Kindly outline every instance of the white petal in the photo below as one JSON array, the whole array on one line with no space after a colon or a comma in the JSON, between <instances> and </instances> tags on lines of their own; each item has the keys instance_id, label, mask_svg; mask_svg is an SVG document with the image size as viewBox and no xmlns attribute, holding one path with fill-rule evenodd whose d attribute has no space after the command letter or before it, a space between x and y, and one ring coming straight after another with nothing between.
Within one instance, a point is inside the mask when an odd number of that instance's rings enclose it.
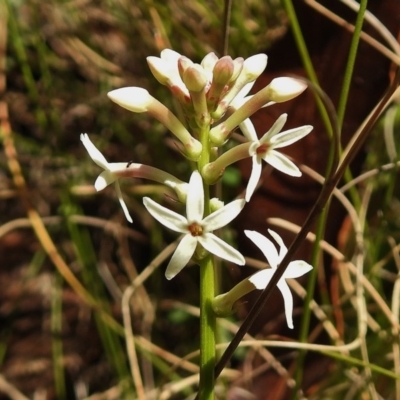
<instances>
[{"instance_id":1,"label":"white petal","mask_svg":"<svg viewBox=\"0 0 400 400\"><path fill-rule=\"evenodd\" d=\"M276 270L274 269L264 269L249 277L248 280L250 282L254 285L256 289L261 290L265 289L269 283L272 277Z\"/></svg>"},{"instance_id":2,"label":"white petal","mask_svg":"<svg viewBox=\"0 0 400 400\"><path fill-rule=\"evenodd\" d=\"M97 178L94 185L96 190L96 191L100 191L104 189L104 188L117 180L117 177L111 172L107 170L101 173Z\"/></svg>"},{"instance_id":3,"label":"white petal","mask_svg":"<svg viewBox=\"0 0 400 400\"><path fill-rule=\"evenodd\" d=\"M277 286L280 291L281 291L283 298L284 302L284 306L287 323L289 328L293 330L293 321L292 317L293 311L293 298L289 287L284 279L282 279L278 282Z\"/></svg>"},{"instance_id":4,"label":"white petal","mask_svg":"<svg viewBox=\"0 0 400 400\"><path fill-rule=\"evenodd\" d=\"M117 162L115 163L109 163L108 166L108 170L114 173L122 173L127 170L127 167L128 163L131 169L135 167L135 165L139 165L141 164L137 164L129 162L130 163L124 162Z\"/></svg>"},{"instance_id":5,"label":"white petal","mask_svg":"<svg viewBox=\"0 0 400 400\"><path fill-rule=\"evenodd\" d=\"M96 164L102 168L107 170L108 168L108 163L104 156L103 155L96 147L91 141L86 133L80 135L80 138L82 142L89 154L89 155Z\"/></svg>"},{"instance_id":6,"label":"white petal","mask_svg":"<svg viewBox=\"0 0 400 400\"><path fill-rule=\"evenodd\" d=\"M269 150L263 158L266 162L278 170L288 175L296 177L300 177L302 174L296 165L284 155L274 150Z\"/></svg>"},{"instance_id":7,"label":"white petal","mask_svg":"<svg viewBox=\"0 0 400 400\"><path fill-rule=\"evenodd\" d=\"M168 280L172 279L175 276L185 267L190 260L194 253L197 245L197 238L187 233L183 238L176 249L167 267L165 275Z\"/></svg>"},{"instance_id":8,"label":"white petal","mask_svg":"<svg viewBox=\"0 0 400 400\"><path fill-rule=\"evenodd\" d=\"M245 230L244 232L249 239L252 240L255 245L262 251L272 269L276 269L280 261L278 253L273 243L267 238L261 234L256 231Z\"/></svg>"},{"instance_id":9,"label":"white petal","mask_svg":"<svg viewBox=\"0 0 400 400\"><path fill-rule=\"evenodd\" d=\"M188 233L188 224L187 219L180 215L160 205L148 197L144 197L143 202L146 208L150 214L162 224L172 230L177 232L184 233Z\"/></svg>"},{"instance_id":10,"label":"white petal","mask_svg":"<svg viewBox=\"0 0 400 400\"><path fill-rule=\"evenodd\" d=\"M116 181L115 184L115 186L117 194L119 201L124 213L127 220L132 223L133 221L130 215L127 207L123 199L121 190L118 181Z\"/></svg>"},{"instance_id":11,"label":"white petal","mask_svg":"<svg viewBox=\"0 0 400 400\"><path fill-rule=\"evenodd\" d=\"M250 99L246 97L251 90L255 83L255 81L251 81L253 82L248 83L240 90L231 104L231 105L237 109Z\"/></svg>"},{"instance_id":12,"label":"white petal","mask_svg":"<svg viewBox=\"0 0 400 400\"><path fill-rule=\"evenodd\" d=\"M231 222L241 211L246 203L244 199L240 199L232 201L223 207L217 210L205 218L202 222L203 227L207 232L211 232L224 226Z\"/></svg>"},{"instance_id":13,"label":"white petal","mask_svg":"<svg viewBox=\"0 0 400 400\"><path fill-rule=\"evenodd\" d=\"M264 134L260 140L260 143L266 143L270 142L271 138L280 132L286 122L287 118L287 114L282 114L275 122L269 130Z\"/></svg>"},{"instance_id":14,"label":"white petal","mask_svg":"<svg viewBox=\"0 0 400 400\"><path fill-rule=\"evenodd\" d=\"M255 129L253 124L249 118L248 118L243 121L243 122L239 124L239 127L243 134L249 142L250 141L257 141L258 139Z\"/></svg>"},{"instance_id":15,"label":"white petal","mask_svg":"<svg viewBox=\"0 0 400 400\"><path fill-rule=\"evenodd\" d=\"M268 231L270 234L272 236L279 246L279 264L287 253L287 248L279 234L278 234L274 231L270 229L268 229Z\"/></svg>"},{"instance_id":16,"label":"white petal","mask_svg":"<svg viewBox=\"0 0 400 400\"><path fill-rule=\"evenodd\" d=\"M201 65L207 73L211 73L211 77L212 77L212 73L214 68L216 64L219 59L212 51L205 56L201 62Z\"/></svg>"},{"instance_id":17,"label":"white petal","mask_svg":"<svg viewBox=\"0 0 400 400\"><path fill-rule=\"evenodd\" d=\"M205 233L201 236L197 237L199 242L206 250L215 255L221 258L239 265L244 265L245 263L244 257L235 249L212 233Z\"/></svg>"},{"instance_id":18,"label":"white petal","mask_svg":"<svg viewBox=\"0 0 400 400\"><path fill-rule=\"evenodd\" d=\"M301 139L307 135L312 131L313 127L309 125L304 126L292 129L282 132L271 138L271 144L274 149L284 147L292 144Z\"/></svg>"},{"instance_id":19,"label":"white petal","mask_svg":"<svg viewBox=\"0 0 400 400\"><path fill-rule=\"evenodd\" d=\"M287 268L284 273L283 278L288 279L293 278L297 278L304 275L310 271L311 271L313 267L309 264L304 261L300 260L295 260L297 261L292 261Z\"/></svg>"},{"instance_id":20,"label":"white petal","mask_svg":"<svg viewBox=\"0 0 400 400\"><path fill-rule=\"evenodd\" d=\"M256 155L255 154L252 158L252 169L251 173L246 190L245 198L246 202L249 202L256 188L260 178L262 170L261 159Z\"/></svg>"},{"instance_id":21,"label":"white petal","mask_svg":"<svg viewBox=\"0 0 400 400\"><path fill-rule=\"evenodd\" d=\"M161 59L169 63L173 63L178 62L178 60L181 56L181 54L171 49L165 48L167 49L162 50L160 54ZM176 66L177 68L177 64L176 63Z\"/></svg>"},{"instance_id":22,"label":"white petal","mask_svg":"<svg viewBox=\"0 0 400 400\"><path fill-rule=\"evenodd\" d=\"M196 169L192 174L189 183L187 195L186 206L186 211L187 219L189 223L194 222L199 222L203 219L204 209L204 193L202 177Z\"/></svg>"}]
</instances>

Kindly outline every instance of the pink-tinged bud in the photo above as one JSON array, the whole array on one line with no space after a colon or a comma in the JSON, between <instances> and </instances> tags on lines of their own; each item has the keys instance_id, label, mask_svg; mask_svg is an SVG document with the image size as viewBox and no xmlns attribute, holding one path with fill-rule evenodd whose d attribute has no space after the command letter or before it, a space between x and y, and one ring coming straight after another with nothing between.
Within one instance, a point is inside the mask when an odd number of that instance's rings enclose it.
<instances>
[{"instance_id":1,"label":"pink-tinged bud","mask_svg":"<svg viewBox=\"0 0 400 400\"><path fill-rule=\"evenodd\" d=\"M244 87L258 78L264 70L267 64L267 56L264 54L257 54L243 61L239 59L234 60L237 64L239 69L241 62L243 67L240 73L234 81L231 77L230 87L228 91L221 99L216 110L211 113L212 118L219 120L225 113L230 104L237 95L241 92Z\"/></svg>"},{"instance_id":2,"label":"pink-tinged bud","mask_svg":"<svg viewBox=\"0 0 400 400\"><path fill-rule=\"evenodd\" d=\"M170 49L166 49L161 52L161 58L155 57L147 57L147 62L152 73L159 83L168 87L169 87L174 96L183 104L188 96L188 91L181 78L178 69L178 60L182 56L178 53Z\"/></svg>"},{"instance_id":3,"label":"pink-tinged bud","mask_svg":"<svg viewBox=\"0 0 400 400\"><path fill-rule=\"evenodd\" d=\"M287 77L280 77L272 80L270 84L267 86L270 100L277 103L284 102L293 99L299 95L307 88L307 84L303 81L298 79Z\"/></svg>"},{"instance_id":4,"label":"pink-tinged bud","mask_svg":"<svg viewBox=\"0 0 400 400\"><path fill-rule=\"evenodd\" d=\"M155 99L149 94L147 90L137 87L126 87L124 88L117 89L108 93L108 97L114 102L124 108L129 110L133 112L140 113L148 111L151 104Z\"/></svg>"},{"instance_id":5,"label":"pink-tinged bud","mask_svg":"<svg viewBox=\"0 0 400 400\"><path fill-rule=\"evenodd\" d=\"M185 85L190 92L201 92L206 86L208 82L207 76L203 68L198 64L194 64L187 67L183 74L182 79Z\"/></svg>"},{"instance_id":6,"label":"pink-tinged bud","mask_svg":"<svg viewBox=\"0 0 400 400\"><path fill-rule=\"evenodd\" d=\"M183 79L183 75L187 68L188 68L194 64L190 59L184 56L181 56L178 60L178 67L179 73L182 79Z\"/></svg>"},{"instance_id":7,"label":"pink-tinged bud","mask_svg":"<svg viewBox=\"0 0 400 400\"><path fill-rule=\"evenodd\" d=\"M234 64L232 58L229 56L225 56L218 60L213 70L213 82L215 81L217 83L221 85L226 85L230 80L233 74L234 70Z\"/></svg>"}]
</instances>

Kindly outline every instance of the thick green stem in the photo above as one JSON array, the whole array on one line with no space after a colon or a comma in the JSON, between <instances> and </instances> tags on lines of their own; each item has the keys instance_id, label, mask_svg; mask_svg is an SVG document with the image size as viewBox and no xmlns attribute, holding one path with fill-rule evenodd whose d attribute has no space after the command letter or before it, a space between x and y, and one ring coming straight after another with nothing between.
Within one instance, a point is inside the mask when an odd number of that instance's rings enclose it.
<instances>
[{"instance_id":1,"label":"thick green stem","mask_svg":"<svg viewBox=\"0 0 400 400\"><path fill-rule=\"evenodd\" d=\"M212 257L208 255L200 264L200 306L201 310L200 319L200 331L201 337L200 350L200 379L199 400L214 400L214 387L215 347L215 325L216 319L212 307L212 301L215 295L214 284L214 267Z\"/></svg>"},{"instance_id":2,"label":"thick green stem","mask_svg":"<svg viewBox=\"0 0 400 400\"><path fill-rule=\"evenodd\" d=\"M212 302L215 296L215 276L213 256L209 255L200 261L200 357L200 377L199 400L214 400L214 388L215 376L214 372L216 352L215 349L215 333L216 319L212 307ZM199 172L210 160L209 125L200 131L200 140L202 144L202 152L198 164ZM204 182L204 217L210 213L210 194L209 185Z\"/></svg>"}]
</instances>

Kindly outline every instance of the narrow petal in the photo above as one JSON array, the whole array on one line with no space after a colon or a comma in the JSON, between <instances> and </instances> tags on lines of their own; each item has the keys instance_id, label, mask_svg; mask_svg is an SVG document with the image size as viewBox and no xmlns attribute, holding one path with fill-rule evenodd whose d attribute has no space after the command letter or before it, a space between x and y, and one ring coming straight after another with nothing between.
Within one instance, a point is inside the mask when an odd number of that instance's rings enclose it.
<instances>
[{"instance_id":1,"label":"narrow petal","mask_svg":"<svg viewBox=\"0 0 400 400\"><path fill-rule=\"evenodd\" d=\"M269 234L272 236L279 246L279 264L287 253L287 248L279 234L278 234L274 231L270 229L268 229Z\"/></svg>"},{"instance_id":2,"label":"narrow petal","mask_svg":"<svg viewBox=\"0 0 400 400\"><path fill-rule=\"evenodd\" d=\"M165 275L168 280L172 279L175 276L185 267L190 260L194 253L197 245L197 239L191 235L187 233L180 242L173 255L167 267Z\"/></svg>"},{"instance_id":3,"label":"narrow petal","mask_svg":"<svg viewBox=\"0 0 400 400\"><path fill-rule=\"evenodd\" d=\"M115 186L117 194L119 201L124 213L127 220L131 223L133 223L133 221L130 215L127 207L123 199L121 190L118 181L116 181L115 184Z\"/></svg>"},{"instance_id":4,"label":"narrow petal","mask_svg":"<svg viewBox=\"0 0 400 400\"><path fill-rule=\"evenodd\" d=\"M280 261L278 253L273 243L267 238L261 234L256 231L245 230L244 232L249 239L252 240L255 245L262 251L272 269L276 269Z\"/></svg>"},{"instance_id":5,"label":"narrow petal","mask_svg":"<svg viewBox=\"0 0 400 400\"><path fill-rule=\"evenodd\" d=\"M304 126L288 130L280 133L271 138L271 144L274 149L285 147L294 143L301 139L307 135L312 131L313 127L309 125Z\"/></svg>"},{"instance_id":6,"label":"narrow petal","mask_svg":"<svg viewBox=\"0 0 400 400\"><path fill-rule=\"evenodd\" d=\"M300 177L302 174L296 165L284 155L274 150L269 150L263 158L266 162L278 170L291 176L296 177Z\"/></svg>"},{"instance_id":7,"label":"narrow petal","mask_svg":"<svg viewBox=\"0 0 400 400\"><path fill-rule=\"evenodd\" d=\"M204 193L202 177L196 169L192 174L190 179L189 184L187 195L186 206L186 211L187 219L189 222L199 222L203 219L204 209Z\"/></svg>"},{"instance_id":8,"label":"narrow petal","mask_svg":"<svg viewBox=\"0 0 400 400\"><path fill-rule=\"evenodd\" d=\"M254 285L256 289L261 290L265 289L269 283L274 273L275 273L275 269L270 268L272 269L264 269L254 274L248 278L248 282L249 281Z\"/></svg>"},{"instance_id":9,"label":"narrow petal","mask_svg":"<svg viewBox=\"0 0 400 400\"><path fill-rule=\"evenodd\" d=\"M208 251L213 254L221 258L239 265L244 265L245 263L244 257L235 249L212 233L206 233L201 236L198 236L198 240L201 245Z\"/></svg>"},{"instance_id":10,"label":"narrow petal","mask_svg":"<svg viewBox=\"0 0 400 400\"><path fill-rule=\"evenodd\" d=\"M283 297L284 303L285 314L287 322L289 328L292 329L294 328L293 323L293 316L292 318L293 310L293 298L289 287L284 279L282 279L278 282L277 286L278 288L281 292Z\"/></svg>"},{"instance_id":11,"label":"narrow petal","mask_svg":"<svg viewBox=\"0 0 400 400\"><path fill-rule=\"evenodd\" d=\"M169 63L174 64L178 62L178 60L181 56L181 54L171 49L165 48L167 49L162 50L160 54L161 59Z\"/></svg>"},{"instance_id":12,"label":"narrow petal","mask_svg":"<svg viewBox=\"0 0 400 400\"><path fill-rule=\"evenodd\" d=\"M250 141L257 141L258 139L254 126L252 122L249 118L248 118L243 121L243 122L239 124L239 127L243 134L249 142Z\"/></svg>"},{"instance_id":13,"label":"narrow petal","mask_svg":"<svg viewBox=\"0 0 400 400\"><path fill-rule=\"evenodd\" d=\"M291 262L288 267L285 271L283 275L283 278L287 279L300 277L311 271L313 267L309 264L304 261L300 260L296 260Z\"/></svg>"},{"instance_id":14,"label":"narrow petal","mask_svg":"<svg viewBox=\"0 0 400 400\"><path fill-rule=\"evenodd\" d=\"M208 233L224 226L231 222L241 211L246 203L244 199L239 199L233 201L229 203L223 207L217 210L208 216L202 221L202 224Z\"/></svg>"},{"instance_id":15,"label":"narrow petal","mask_svg":"<svg viewBox=\"0 0 400 400\"><path fill-rule=\"evenodd\" d=\"M100 191L104 189L104 188L117 180L117 177L111 172L107 170L101 173L97 178L94 185L96 190L96 191Z\"/></svg>"},{"instance_id":16,"label":"narrow petal","mask_svg":"<svg viewBox=\"0 0 400 400\"><path fill-rule=\"evenodd\" d=\"M89 155L96 164L102 168L107 170L108 168L108 163L107 161L103 155L91 141L86 133L80 135L80 138L82 142L89 154Z\"/></svg>"},{"instance_id":17,"label":"narrow petal","mask_svg":"<svg viewBox=\"0 0 400 400\"><path fill-rule=\"evenodd\" d=\"M150 214L162 224L172 230L177 232L184 233L188 233L188 224L187 219L180 215L160 205L148 197L144 197L143 202L146 208Z\"/></svg>"},{"instance_id":18,"label":"narrow petal","mask_svg":"<svg viewBox=\"0 0 400 400\"><path fill-rule=\"evenodd\" d=\"M249 202L256 188L259 181L261 175L262 169L261 159L256 155L255 154L252 158L252 169L251 173L246 190L245 198L246 202Z\"/></svg>"},{"instance_id":19,"label":"narrow petal","mask_svg":"<svg viewBox=\"0 0 400 400\"><path fill-rule=\"evenodd\" d=\"M243 87L238 93L231 103L231 106L235 108L236 109L240 107L246 102L249 100L249 97L246 98L246 97L253 87L255 83L255 80L251 82L244 85Z\"/></svg>"},{"instance_id":20,"label":"narrow petal","mask_svg":"<svg viewBox=\"0 0 400 400\"><path fill-rule=\"evenodd\" d=\"M287 114L282 114L275 122L269 130L264 134L260 140L260 143L266 143L270 142L271 138L273 137L280 132L286 122L287 118Z\"/></svg>"}]
</instances>

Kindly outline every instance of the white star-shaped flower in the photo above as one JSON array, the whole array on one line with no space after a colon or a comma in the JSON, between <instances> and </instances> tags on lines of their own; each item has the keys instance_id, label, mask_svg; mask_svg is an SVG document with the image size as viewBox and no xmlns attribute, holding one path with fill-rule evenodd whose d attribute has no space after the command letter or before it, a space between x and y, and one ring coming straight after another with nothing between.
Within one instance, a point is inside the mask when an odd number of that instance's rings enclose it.
<instances>
[{"instance_id":1,"label":"white star-shaped flower","mask_svg":"<svg viewBox=\"0 0 400 400\"><path fill-rule=\"evenodd\" d=\"M252 158L252 170L246 191L246 201L249 201L256 187L262 172L262 160L263 160L278 170L291 176L297 177L301 176L301 172L295 164L286 156L275 150L292 144L301 139L311 132L313 127L309 125L299 127L282 132L280 132L284 125L287 119L287 114L282 114L268 131L259 140L253 125L250 120L246 120L244 126L241 126L244 135L251 143L249 150L249 154Z\"/></svg>"},{"instance_id":2,"label":"white star-shaped flower","mask_svg":"<svg viewBox=\"0 0 400 400\"><path fill-rule=\"evenodd\" d=\"M126 171L127 167L127 163L108 163L104 156L96 147L89 138L87 134L81 134L80 138L82 142L89 154L93 161L104 170L97 178L94 185L96 190L99 191L103 189L111 183L115 183L115 186L118 198L126 218L129 222L133 222L126 205L123 199L121 189L118 180L118 176L115 172L122 171Z\"/></svg>"},{"instance_id":3,"label":"white star-shaped flower","mask_svg":"<svg viewBox=\"0 0 400 400\"><path fill-rule=\"evenodd\" d=\"M262 270L254 274L247 280L254 285L256 289L265 289L270 281L277 268L287 252L287 249L281 237L275 232L269 229L268 231L277 243L279 246L279 254L274 244L268 239L266 237L255 231L246 230L245 233L248 238L253 241L256 246L260 248L267 260L271 268ZM292 316L293 312L293 298L286 280L292 278L297 278L312 270L312 266L304 261L301 260L291 261L277 285L283 297L285 313L288 326L293 330L293 320Z\"/></svg>"},{"instance_id":4,"label":"white star-shaped flower","mask_svg":"<svg viewBox=\"0 0 400 400\"><path fill-rule=\"evenodd\" d=\"M150 214L162 224L168 228L174 231L185 234L174 253L167 267L166 274L166 279L171 279L183 269L190 260L195 252L198 243L207 251L221 258L243 266L245 262L243 257L239 252L212 233L213 231L226 225L230 222L238 215L245 205L244 199L233 201L212 213L204 218L204 195L203 182L199 171L194 171L191 176L187 193L186 210L186 218L160 205L146 196L143 200L144 204Z\"/></svg>"}]
</instances>

